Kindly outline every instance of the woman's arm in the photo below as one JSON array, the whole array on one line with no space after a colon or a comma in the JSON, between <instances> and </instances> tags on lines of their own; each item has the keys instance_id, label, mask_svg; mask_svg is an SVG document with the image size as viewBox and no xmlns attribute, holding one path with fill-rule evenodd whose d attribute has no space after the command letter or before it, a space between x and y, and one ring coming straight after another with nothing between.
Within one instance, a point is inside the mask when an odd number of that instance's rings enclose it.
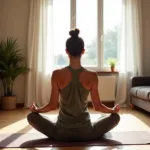
<instances>
[{"instance_id":1,"label":"woman's arm","mask_svg":"<svg viewBox=\"0 0 150 150\"><path fill-rule=\"evenodd\" d=\"M37 106L33 103L30 108L31 111L34 112L42 113L49 112L49 111L57 109L59 96L59 90L57 82L57 70L53 72L51 82L52 88L50 100L48 104L43 107L39 107L41 108L35 107Z\"/></svg>"}]
</instances>

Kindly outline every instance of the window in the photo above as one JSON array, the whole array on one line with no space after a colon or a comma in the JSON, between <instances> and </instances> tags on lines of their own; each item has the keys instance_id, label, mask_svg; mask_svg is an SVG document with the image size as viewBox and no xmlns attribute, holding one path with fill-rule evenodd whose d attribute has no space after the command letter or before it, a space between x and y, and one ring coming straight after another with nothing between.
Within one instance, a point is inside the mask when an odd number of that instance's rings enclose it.
<instances>
[{"instance_id":1,"label":"window","mask_svg":"<svg viewBox=\"0 0 150 150\"><path fill-rule=\"evenodd\" d=\"M53 21L54 43L54 49L55 67L60 67L68 65L69 61L66 53L65 52L65 44L66 40L69 36L68 33L70 29L76 27L80 29L80 36L84 39L85 43L85 53L82 58L82 63L85 67L94 69L98 70L103 69L107 67L107 62L106 64L108 58L114 58L118 59L119 51L120 35L122 15L122 0L53 0Z\"/></svg>"},{"instance_id":2,"label":"window","mask_svg":"<svg viewBox=\"0 0 150 150\"><path fill-rule=\"evenodd\" d=\"M120 40L120 36L122 16L122 0L104 0L103 3L103 53L103 65L106 66L107 66L107 62L108 58L114 58L118 60L116 61L119 61L118 57L119 57Z\"/></svg>"},{"instance_id":3,"label":"window","mask_svg":"<svg viewBox=\"0 0 150 150\"><path fill-rule=\"evenodd\" d=\"M69 62L68 58L65 52L65 44L66 40L68 37L68 33L70 29L70 0L53 0L53 27L54 45L54 51L55 67L60 67L68 64Z\"/></svg>"},{"instance_id":4,"label":"window","mask_svg":"<svg viewBox=\"0 0 150 150\"><path fill-rule=\"evenodd\" d=\"M85 53L82 58L82 64L85 66L90 67L94 67L98 66L98 60L97 55L98 57L97 40L97 0L77 0L76 7L76 25L80 30L80 36L84 39L85 45Z\"/></svg>"}]
</instances>

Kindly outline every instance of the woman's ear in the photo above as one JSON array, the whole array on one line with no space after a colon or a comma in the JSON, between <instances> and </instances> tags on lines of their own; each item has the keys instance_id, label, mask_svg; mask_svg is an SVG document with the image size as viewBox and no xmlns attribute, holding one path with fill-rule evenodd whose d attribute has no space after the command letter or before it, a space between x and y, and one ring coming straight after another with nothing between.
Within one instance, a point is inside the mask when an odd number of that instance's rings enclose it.
<instances>
[{"instance_id":1,"label":"woman's ear","mask_svg":"<svg viewBox=\"0 0 150 150\"><path fill-rule=\"evenodd\" d=\"M69 54L67 48L66 50L66 54Z\"/></svg>"},{"instance_id":2,"label":"woman's ear","mask_svg":"<svg viewBox=\"0 0 150 150\"><path fill-rule=\"evenodd\" d=\"M85 53L85 49L83 49L81 54L83 55Z\"/></svg>"}]
</instances>

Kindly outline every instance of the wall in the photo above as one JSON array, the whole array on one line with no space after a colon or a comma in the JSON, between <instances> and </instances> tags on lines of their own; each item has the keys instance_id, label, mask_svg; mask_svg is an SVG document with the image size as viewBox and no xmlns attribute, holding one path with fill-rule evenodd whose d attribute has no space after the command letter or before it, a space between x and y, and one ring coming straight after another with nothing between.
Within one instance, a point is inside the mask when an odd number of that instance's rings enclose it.
<instances>
[{"instance_id":1,"label":"wall","mask_svg":"<svg viewBox=\"0 0 150 150\"><path fill-rule=\"evenodd\" d=\"M141 0L142 2L142 18L143 34L143 65L144 75L150 75L150 0Z\"/></svg>"},{"instance_id":2,"label":"wall","mask_svg":"<svg viewBox=\"0 0 150 150\"><path fill-rule=\"evenodd\" d=\"M29 10L29 1L31 0L0 0L0 39L5 38L11 36L11 37L15 37L18 39L19 45L22 50L21 52L25 55L25 54L27 47L27 36L28 28ZM24 77L25 76L21 75L16 79L14 86L14 94L17 95L17 102L19 103L24 102L24 96L25 84ZM3 94L2 87L1 85L0 92L0 96Z\"/></svg>"}]
</instances>

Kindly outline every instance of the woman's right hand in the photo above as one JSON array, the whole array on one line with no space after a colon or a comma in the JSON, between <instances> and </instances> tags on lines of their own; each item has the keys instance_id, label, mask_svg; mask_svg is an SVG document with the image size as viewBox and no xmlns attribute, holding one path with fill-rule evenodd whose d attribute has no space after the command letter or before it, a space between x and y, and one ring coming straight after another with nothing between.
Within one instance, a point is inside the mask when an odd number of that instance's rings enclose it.
<instances>
[{"instance_id":1,"label":"woman's right hand","mask_svg":"<svg viewBox=\"0 0 150 150\"><path fill-rule=\"evenodd\" d=\"M37 111L38 109L35 103L33 102L31 106L30 107L30 111L33 112L39 112Z\"/></svg>"},{"instance_id":2,"label":"woman's right hand","mask_svg":"<svg viewBox=\"0 0 150 150\"><path fill-rule=\"evenodd\" d=\"M118 113L120 109L120 105L118 104L116 105L115 105L113 109L114 113Z\"/></svg>"}]
</instances>

